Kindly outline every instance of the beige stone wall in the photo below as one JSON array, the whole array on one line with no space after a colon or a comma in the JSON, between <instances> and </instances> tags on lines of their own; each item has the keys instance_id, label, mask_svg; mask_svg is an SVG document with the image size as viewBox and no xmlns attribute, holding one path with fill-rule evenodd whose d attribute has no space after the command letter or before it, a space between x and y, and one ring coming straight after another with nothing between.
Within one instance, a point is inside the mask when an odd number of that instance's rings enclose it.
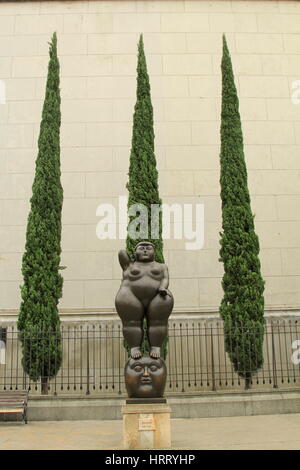
<instances>
[{"instance_id":1,"label":"beige stone wall","mask_svg":"<svg viewBox=\"0 0 300 470\"><path fill-rule=\"evenodd\" d=\"M62 182L64 187L63 234L64 295L60 305L61 309L94 310L112 308L121 275L116 251L125 244L121 240L99 240L96 236L96 207L103 202L117 203L118 195L125 195L131 137L132 117L135 100L137 44L139 33L143 32L152 92L155 119L156 151L163 202L205 203L205 246L197 252L184 250L184 241L165 240L165 252L177 309L217 310L221 297L222 265L218 262L219 234L221 227L219 188L219 142L221 78L220 69L222 32L226 33L231 53L239 95L252 205L261 246L262 273L266 281L266 308L300 308L300 105L292 104L293 82L300 79L300 1L286 1L125 0L91 1L74 1L0 2L0 79L6 88L6 104L0 104L0 310L17 309L20 303L19 286L22 282L21 263L34 169L48 58L48 42L53 31L57 31L61 71L62 116L61 139Z\"/></svg>"}]
</instances>

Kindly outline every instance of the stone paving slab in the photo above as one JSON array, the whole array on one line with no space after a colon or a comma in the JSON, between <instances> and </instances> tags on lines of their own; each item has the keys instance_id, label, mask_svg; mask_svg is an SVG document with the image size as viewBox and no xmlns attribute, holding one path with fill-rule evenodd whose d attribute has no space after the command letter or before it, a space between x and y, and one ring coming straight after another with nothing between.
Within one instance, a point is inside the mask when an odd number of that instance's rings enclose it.
<instances>
[{"instance_id":1,"label":"stone paving slab","mask_svg":"<svg viewBox=\"0 0 300 470\"><path fill-rule=\"evenodd\" d=\"M271 450L300 450L300 414L281 414L279 415L270 415L212 418L180 419L172 419L172 449L193 450L213 449L234 450L258 449ZM91 420L87 421L58 421L30 422L26 425L19 422L15 423L0 422L0 450L85 450L122 449L122 422L118 420L106 421Z\"/></svg>"}]
</instances>

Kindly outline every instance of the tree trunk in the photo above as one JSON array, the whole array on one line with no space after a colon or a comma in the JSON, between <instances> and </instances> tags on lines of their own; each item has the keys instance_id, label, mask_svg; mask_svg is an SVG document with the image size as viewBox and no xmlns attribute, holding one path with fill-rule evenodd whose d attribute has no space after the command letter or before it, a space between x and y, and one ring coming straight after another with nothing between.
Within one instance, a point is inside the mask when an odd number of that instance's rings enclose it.
<instances>
[{"instance_id":1,"label":"tree trunk","mask_svg":"<svg viewBox=\"0 0 300 470\"><path fill-rule=\"evenodd\" d=\"M247 390L251 388L251 375L247 376L245 378L245 390Z\"/></svg>"},{"instance_id":2,"label":"tree trunk","mask_svg":"<svg viewBox=\"0 0 300 470\"><path fill-rule=\"evenodd\" d=\"M41 377L41 394L44 395L48 395L48 377Z\"/></svg>"}]
</instances>

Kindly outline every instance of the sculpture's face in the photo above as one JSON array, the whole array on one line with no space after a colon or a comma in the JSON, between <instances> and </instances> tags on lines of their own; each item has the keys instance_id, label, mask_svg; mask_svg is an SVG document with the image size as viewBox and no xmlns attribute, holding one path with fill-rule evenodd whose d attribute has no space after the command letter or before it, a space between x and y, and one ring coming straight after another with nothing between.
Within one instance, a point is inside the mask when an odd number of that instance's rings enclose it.
<instances>
[{"instance_id":1,"label":"sculpture's face","mask_svg":"<svg viewBox=\"0 0 300 470\"><path fill-rule=\"evenodd\" d=\"M151 244L143 243L145 244L141 244L137 245L135 252L136 260L146 262L155 260L154 259L154 254L155 254L153 245Z\"/></svg>"},{"instance_id":2,"label":"sculpture's face","mask_svg":"<svg viewBox=\"0 0 300 470\"><path fill-rule=\"evenodd\" d=\"M129 398L155 398L163 396L166 380L166 367L164 362L161 358L155 359L148 356L144 356L139 359L129 359L125 366L125 383Z\"/></svg>"}]
</instances>

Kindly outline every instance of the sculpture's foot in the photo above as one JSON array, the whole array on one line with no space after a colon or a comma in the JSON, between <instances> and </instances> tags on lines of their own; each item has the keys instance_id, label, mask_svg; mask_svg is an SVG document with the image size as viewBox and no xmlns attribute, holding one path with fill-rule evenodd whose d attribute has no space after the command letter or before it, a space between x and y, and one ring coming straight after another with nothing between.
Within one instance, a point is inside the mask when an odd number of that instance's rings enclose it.
<instances>
[{"instance_id":1,"label":"sculpture's foot","mask_svg":"<svg viewBox=\"0 0 300 470\"><path fill-rule=\"evenodd\" d=\"M150 353L150 357L155 358L160 358L161 354L161 348L159 347L151 347Z\"/></svg>"},{"instance_id":2,"label":"sculpture's foot","mask_svg":"<svg viewBox=\"0 0 300 470\"><path fill-rule=\"evenodd\" d=\"M137 359L142 357L142 353L139 347L132 347L130 351L130 355L133 359Z\"/></svg>"}]
</instances>

